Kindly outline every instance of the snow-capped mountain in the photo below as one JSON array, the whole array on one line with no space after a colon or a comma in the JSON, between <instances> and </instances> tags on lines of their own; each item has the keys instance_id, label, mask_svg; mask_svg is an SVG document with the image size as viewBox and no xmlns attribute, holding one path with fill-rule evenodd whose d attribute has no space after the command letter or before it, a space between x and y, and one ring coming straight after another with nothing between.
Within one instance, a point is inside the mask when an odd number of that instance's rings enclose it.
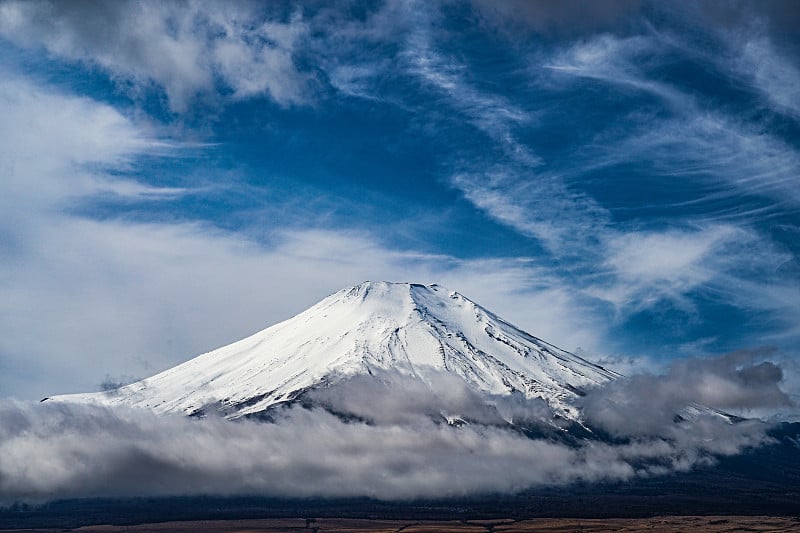
<instances>
[{"instance_id":1,"label":"snow-capped mountain","mask_svg":"<svg viewBox=\"0 0 800 533\"><path fill-rule=\"evenodd\" d=\"M304 392L350 376L388 371L423 379L430 369L455 373L479 391L502 396L517 391L529 398L541 397L564 418L578 420L578 413L568 404L586 387L612 380L619 375L558 348L519 329L460 294L437 285L378 282L368 282L338 291L300 314L239 341L207 353L151 377L108 392L56 396L48 400L147 407L159 413L195 413L217 409L230 419L258 413L278 403L291 401Z\"/></svg>"}]
</instances>

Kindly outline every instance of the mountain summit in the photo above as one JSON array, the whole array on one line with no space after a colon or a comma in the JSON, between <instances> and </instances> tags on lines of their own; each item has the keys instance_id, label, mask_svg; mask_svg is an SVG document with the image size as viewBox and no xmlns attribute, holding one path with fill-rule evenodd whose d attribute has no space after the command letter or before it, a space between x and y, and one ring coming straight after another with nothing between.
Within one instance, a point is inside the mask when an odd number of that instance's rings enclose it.
<instances>
[{"instance_id":1,"label":"mountain summit","mask_svg":"<svg viewBox=\"0 0 800 533\"><path fill-rule=\"evenodd\" d=\"M302 313L237 342L211 351L149 378L107 392L58 396L49 400L147 407L159 413L183 413L189 415L217 410L232 419L261 412L278 403L293 401L305 392L349 377L365 374L392 372L425 380L425 373L431 370L453 372L479 391L499 395L517 392L528 398L542 398L562 417L576 420L578 415L569 404L587 386L604 383L618 375L526 333L462 295L440 286L408 283L366 282L334 293Z\"/></svg>"}]
</instances>

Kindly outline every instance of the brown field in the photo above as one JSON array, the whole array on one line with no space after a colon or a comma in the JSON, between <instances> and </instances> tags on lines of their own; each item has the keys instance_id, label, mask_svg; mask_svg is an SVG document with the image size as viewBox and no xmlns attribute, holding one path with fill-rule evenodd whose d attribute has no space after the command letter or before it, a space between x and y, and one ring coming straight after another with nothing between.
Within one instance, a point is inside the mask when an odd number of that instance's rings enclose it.
<instances>
[{"instance_id":1,"label":"brown field","mask_svg":"<svg viewBox=\"0 0 800 533\"><path fill-rule=\"evenodd\" d=\"M515 521L511 520L423 521L346 519L273 519L173 522L127 526L96 525L70 529L43 529L5 530L30 533L76 532L85 533L138 533L161 532L244 533L307 532L312 533L367 533L371 532L392 533L481 533L522 532L651 532L733 532L737 531L758 532L800 532L800 518L744 516L669 516L641 519L555 519L547 518Z\"/></svg>"}]
</instances>

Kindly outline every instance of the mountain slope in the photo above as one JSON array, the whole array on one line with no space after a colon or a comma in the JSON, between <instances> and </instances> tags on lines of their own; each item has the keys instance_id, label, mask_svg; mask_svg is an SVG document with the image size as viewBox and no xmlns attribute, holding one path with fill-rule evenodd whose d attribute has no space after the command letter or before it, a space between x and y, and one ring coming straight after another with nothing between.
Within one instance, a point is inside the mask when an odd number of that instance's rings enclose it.
<instances>
[{"instance_id":1,"label":"mountain slope","mask_svg":"<svg viewBox=\"0 0 800 533\"><path fill-rule=\"evenodd\" d=\"M612 380L618 375L547 343L515 327L460 294L435 285L377 282L367 282L339 291L292 318L239 341L197 357L154 376L110 392L57 396L49 400L147 407L159 413L196 413L216 408L231 419L260 412L278 403L290 401L305 391L353 375L387 371L424 378L425 371L432 369L456 373L474 388L493 394L508 394L517 390L529 398L541 397L560 415L577 421L578 415L567 403L581 393L581 388Z\"/></svg>"}]
</instances>

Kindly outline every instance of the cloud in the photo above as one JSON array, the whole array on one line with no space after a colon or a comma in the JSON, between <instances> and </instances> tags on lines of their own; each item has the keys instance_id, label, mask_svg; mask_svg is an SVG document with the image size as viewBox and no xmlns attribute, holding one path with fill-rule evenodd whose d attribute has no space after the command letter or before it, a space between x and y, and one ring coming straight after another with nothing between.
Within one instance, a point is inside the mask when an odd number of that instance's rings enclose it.
<instances>
[{"instance_id":1,"label":"cloud","mask_svg":"<svg viewBox=\"0 0 800 533\"><path fill-rule=\"evenodd\" d=\"M580 239L593 232L594 226L604 222L605 212L590 198L570 189L559 175L540 168L545 163L529 145L519 140L517 131L536 122L535 114L502 95L479 89L467 80L468 66L445 54L435 38L436 15L423 10L415 16L418 22L405 41L405 47L400 56L407 71L444 98L444 102L458 112L467 122L487 136L493 143L488 147L482 147L483 157L462 153L455 155L453 165L456 170L449 178L449 184L462 193L467 200L494 219L540 241L552 251L559 250L567 255L585 243ZM564 216L574 222L568 225L560 224ZM568 250L566 242L574 242ZM575 228L581 228L580 234L575 233ZM504 163L487 163L498 160Z\"/></svg>"},{"instance_id":2,"label":"cloud","mask_svg":"<svg viewBox=\"0 0 800 533\"><path fill-rule=\"evenodd\" d=\"M157 194L163 191L108 176L98 178L95 174L81 170L83 166L91 164L100 169L111 165L124 170L134 154L163 151L165 144L156 140L146 124L136 125L114 108L85 98L60 95L27 82L3 69L4 80L0 83L0 101L5 119L0 126L3 142L0 146L3 161L4 195L2 200L7 210L23 203L36 202L39 206L50 205L72 195L79 196L109 190L129 196ZM34 180L43 187L31 187ZM177 192L170 189L167 193Z\"/></svg>"},{"instance_id":3,"label":"cloud","mask_svg":"<svg viewBox=\"0 0 800 533\"><path fill-rule=\"evenodd\" d=\"M505 29L522 29L550 36L573 35L611 29L622 26L627 19L639 12L643 3L639 0L600 0L588 3L570 0L555 2L531 2L523 0L473 0L473 5L486 21L495 26Z\"/></svg>"},{"instance_id":4,"label":"cloud","mask_svg":"<svg viewBox=\"0 0 800 533\"><path fill-rule=\"evenodd\" d=\"M277 412L273 422L231 421L212 417L199 420L172 416L158 417L144 410L112 409L65 404L0 402L0 501L43 500L66 497L201 494L257 494L287 497L340 497L363 496L385 499L444 498L493 493L513 493L531 487L630 479L687 470L768 442L764 432L769 426L756 422L729 423L716 415L701 414L678 425L648 409L639 409L625 423L627 439L614 444L595 439L569 444L549 439L529 438L505 421L512 416L516 424L546 424L551 413L541 401L481 396L451 376L427 375L425 381L388 374L371 378L357 378L319 392L316 398L333 411L359 417L342 419L321 408L286 408ZM757 391L774 383L774 371L753 365L735 375ZM629 386L630 402L643 401L649 408L663 397ZM444 422L446 418L467 420L467 424L453 426ZM714 374L714 365L709 365L705 376ZM756 397L738 397L745 403Z\"/></svg>"},{"instance_id":5,"label":"cloud","mask_svg":"<svg viewBox=\"0 0 800 533\"><path fill-rule=\"evenodd\" d=\"M588 422L619 436L650 434L661 435L673 432L682 439L682 429L677 429L670 424L677 414L690 417L697 416L697 406L707 406L743 416L765 416L790 407L796 410L797 406L781 387L784 379L783 369L775 361L774 349L761 349L735 352L711 358L692 358L675 360L664 374L641 374L618 380L605 386L591 390L580 402ZM702 418L713 417L713 413L700 411Z\"/></svg>"},{"instance_id":6,"label":"cloud","mask_svg":"<svg viewBox=\"0 0 800 533\"><path fill-rule=\"evenodd\" d=\"M713 201L737 195L769 198L778 202L796 204L800 201L796 186L800 176L800 158L792 146L768 133L712 112L669 120L649 120L635 127L636 133L613 140L607 137L599 138L597 144L589 149L596 155L593 164L596 168L613 166L645 160L650 175L676 180L677 184L699 182L709 188L709 192L693 199L697 203Z\"/></svg>"},{"instance_id":7,"label":"cloud","mask_svg":"<svg viewBox=\"0 0 800 533\"><path fill-rule=\"evenodd\" d=\"M774 108L795 118L800 118L800 97L795 89L800 83L800 71L796 65L782 55L766 37L756 37L746 42L742 48L742 53L734 64L743 76L750 79L752 84L767 100Z\"/></svg>"},{"instance_id":8,"label":"cloud","mask_svg":"<svg viewBox=\"0 0 800 533\"><path fill-rule=\"evenodd\" d=\"M627 233L616 238L610 244L609 265L627 282L635 283L639 282L666 281L675 286L675 277L699 277L701 282L707 281L707 277L696 270L702 267L702 261L715 252L715 248L721 243L732 240L733 228L719 227L695 235L675 231L669 232L656 232L648 234Z\"/></svg>"},{"instance_id":9,"label":"cloud","mask_svg":"<svg viewBox=\"0 0 800 533\"><path fill-rule=\"evenodd\" d=\"M46 48L53 56L101 67L124 86L129 83L136 92L152 83L164 90L171 112L185 112L198 97L207 97L221 88L236 99L265 95L283 106L306 102L309 77L296 68L292 53L307 29L297 13L284 20L274 18L256 3L239 2L214 5L194 1L169 3L124 1L99 6L92 2L61 3L43 0L32 2L4 2L0 8L0 35L21 46Z\"/></svg>"},{"instance_id":10,"label":"cloud","mask_svg":"<svg viewBox=\"0 0 800 533\"><path fill-rule=\"evenodd\" d=\"M675 53L714 65L725 74L741 72L779 108L793 112L790 87L798 71L761 40L748 40L741 53L738 44L716 56L706 56L691 49L692 45L666 33L622 38L606 35L596 36L559 50L543 61L543 67L554 74L557 78L540 80L544 86L564 90L564 78L591 79L626 92L633 91L658 98L669 106L668 114L651 105L640 105L638 111L625 118L625 131L612 127L598 135L585 153L586 165L584 172L638 162L648 162L644 172L665 178L698 181L716 187L714 199L725 193L765 196L778 200L798 201L796 184L800 176L800 160L793 146L762 127L709 106L707 102L654 74L659 66L675 60Z\"/></svg>"},{"instance_id":11,"label":"cloud","mask_svg":"<svg viewBox=\"0 0 800 533\"><path fill-rule=\"evenodd\" d=\"M659 301L670 301L691 311L688 295L694 291L705 289L725 294L726 299L735 300L736 296L727 293L727 284L740 276L742 269L768 270L783 259L781 255L766 248L757 234L729 225L716 225L682 230L645 231L609 234L604 243L605 265L613 275L613 281L605 287L596 286L586 289L596 296L613 303L620 308L636 309L646 308ZM752 252L760 248L760 252L755 259Z\"/></svg>"},{"instance_id":12,"label":"cloud","mask_svg":"<svg viewBox=\"0 0 800 533\"><path fill-rule=\"evenodd\" d=\"M649 36L639 35L628 37L616 37L607 33L582 40L556 51L542 63L541 67L556 75L569 76L606 83L626 92L640 92L650 94L664 100L677 108L690 104L691 99L666 83L648 78L642 74L641 68L648 65L663 47L663 43Z\"/></svg>"},{"instance_id":13,"label":"cloud","mask_svg":"<svg viewBox=\"0 0 800 533\"><path fill-rule=\"evenodd\" d=\"M514 127L532 120L532 116L522 108L514 104L502 96L482 91L466 81L462 74L467 68L456 59L443 55L435 45L432 27L437 17L431 13L422 10L413 17L417 24L405 40L405 45L399 56L408 74L417 77L425 83L446 96L445 101L463 115L472 125L492 139L503 151L507 157L524 165L535 166L540 163L539 157L527 146L517 140L513 132Z\"/></svg>"},{"instance_id":14,"label":"cloud","mask_svg":"<svg viewBox=\"0 0 800 533\"><path fill-rule=\"evenodd\" d=\"M795 2L791 0L770 0L758 2L732 2L724 0L694 2L691 6L690 17L700 21L713 28L720 28L730 31L745 29L755 26L775 37L785 37L791 35L800 22L800 10Z\"/></svg>"},{"instance_id":15,"label":"cloud","mask_svg":"<svg viewBox=\"0 0 800 533\"><path fill-rule=\"evenodd\" d=\"M560 176L532 170L527 171L509 166L488 167L484 172L459 173L451 176L451 184L463 193L465 198L493 219L513 228L522 234L536 238L556 257L567 257L591 253L597 235L608 230L604 227L608 222L608 213L591 197L569 188Z\"/></svg>"},{"instance_id":16,"label":"cloud","mask_svg":"<svg viewBox=\"0 0 800 533\"><path fill-rule=\"evenodd\" d=\"M311 391L307 396L313 404L322 406L334 412L354 416L370 424L412 424L421 416L444 422L453 417L487 425L504 425L507 420L495 405L488 404L481 392L472 388L457 374L441 373L421 366L412 378L390 371L374 371L370 374L346 378L333 386ZM543 406L536 421L552 418L553 411Z\"/></svg>"}]
</instances>

